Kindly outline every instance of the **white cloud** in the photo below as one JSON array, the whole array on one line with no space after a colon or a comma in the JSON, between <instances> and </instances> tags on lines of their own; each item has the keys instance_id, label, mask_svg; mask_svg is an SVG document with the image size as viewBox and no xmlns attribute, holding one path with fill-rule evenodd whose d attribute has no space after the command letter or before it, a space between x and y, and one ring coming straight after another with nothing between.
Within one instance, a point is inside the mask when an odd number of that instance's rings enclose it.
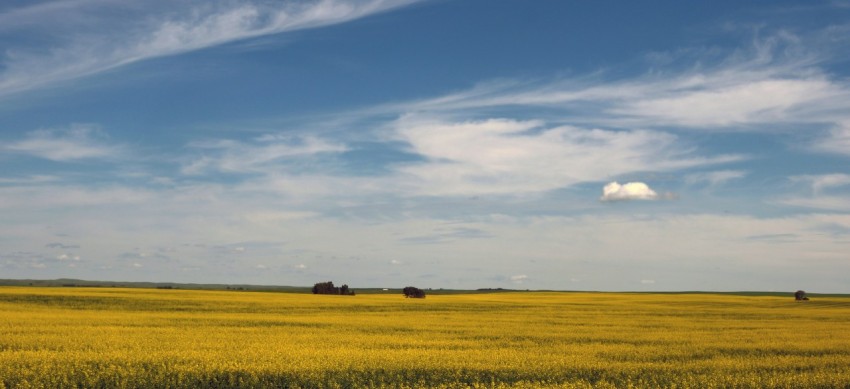
<instances>
[{"instance_id":1,"label":"white cloud","mask_svg":"<svg viewBox=\"0 0 850 389\"><path fill-rule=\"evenodd\" d=\"M752 48L731 53L718 61L716 53L705 53L689 59L695 64L689 68L655 68L641 76L615 79L602 72L588 76L569 79L521 80L504 80L480 83L471 89L429 99L380 107L369 112L413 112L433 115L479 117L498 108L505 111L517 108L544 108L549 122L559 121L592 128L621 129L695 130L719 132L759 131L767 132L791 131L790 125L815 126L834 125L833 130L813 145L814 150L848 155L850 150L850 85L847 80L832 75L818 65L824 62L830 51L803 47L803 40L787 33L778 33L773 36L755 39Z\"/></svg>"},{"instance_id":2,"label":"white cloud","mask_svg":"<svg viewBox=\"0 0 850 389\"><path fill-rule=\"evenodd\" d=\"M32 176L13 178L0 178L0 185L35 185L54 182L61 180L59 177L51 175L32 175Z\"/></svg>"},{"instance_id":3,"label":"white cloud","mask_svg":"<svg viewBox=\"0 0 850 389\"><path fill-rule=\"evenodd\" d=\"M796 207L835 211L850 211L850 197L844 196L817 196L815 197L795 197L778 200L777 203Z\"/></svg>"},{"instance_id":4,"label":"white cloud","mask_svg":"<svg viewBox=\"0 0 850 389\"><path fill-rule=\"evenodd\" d=\"M641 282L639 283L647 285L655 284L655 280L647 279L643 279L639 281Z\"/></svg>"},{"instance_id":5,"label":"white cloud","mask_svg":"<svg viewBox=\"0 0 850 389\"><path fill-rule=\"evenodd\" d=\"M238 173L261 172L269 170L277 171L280 164L299 158L305 158L325 153L339 153L347 151L348 147L342 144L325 140L311 136L298 137L288 136L267 136L258 138L250 143L225 140L198 142L192 143L191 147L213 155L204 155L196 158L184 165L181 170L182 174L193 175L201 174L211 170L219 172Z\"/></svg>"},{"instance_id":6,"label":"white cloud","mask_svg":"<svg viewBox=\"0 0 850 389\"><path fill-rule=\"evenodd\" d=\"M684 178L685 183L690 184L706 183L711 186L720 185L728 181L742 178L746 176L748 172L737 170L720 170L722 171L717 171L694 173L686 175Z\"/></svg>"},{"instance_id":7,"label":"white cloud","mask_svg":"<svg viewBox=\"0 0 850 389\"><path fill-rule=\"evenodd\" d=\"M73 207L108 207L116 205L130 205L144 203L159 196L158 192L142 189L123 186L95 187L90 187L74 185L41 185L39 186L24 186L0 187L0 208L11 209L32 209L52 210Z\"/></svg>"},{"instance_id":8,"label":"white cloud","mask_svg":"<svg viewBox=\"0 0 850 389\"><path fill-rule=\"evenodd\" d=\"M423 160L387 165L388 174L360 176L328 174L326 169L304 170L304 161L317 161L350 150L348 145L309 136L293 136L267 135L248 141L221 140L191 143L191 148L200 154L184 165L181 172L187 175L199 175L216 172L251 174L236 189L243 193L276 193L304 201L334 198L338 201L350 202L378 195L404 196L476 196L481 194L515 196L534 194L594 181L600 177L621 175L637 171L669 171L684 168L717 164L741 160L742 156L726 155L702 157L691 147L681 144L676 136L665 132L643 130L617 131L548 124L544 121L495 118L471 121L454 121L447 117L407 114L393 122L390 131L380 139L394 146L400 142L406 145L406 152L420 156ZM256 219L271 219L273 214L245 215ZM286 211L288 215L298 217L311 215ZM345 188L345 199L340 198L339 188Z\"/></svg>"},{"instance_id":9,"label":"white cloud","mask_svg":"<svg viewBox=\"0 0 850 389\"><path fill-rule=\"evenodd\" d=\"M621 185L616 181L608 184L603 187L603 194L600 198L600 201L614 201L637 200L655 200L659 199L659 195L646 184L641 182L631 182Z\"/></svg>"},{"instance_id":10,"label":"white cloud","mask_svg":"<svg viewBox=\"0 0 850 389\"><path fill-rule=\"evenodd\" d=\"M724 74L711 74L705 82L694 85L682 85L678 88L656 91L656 99L652 97L625 102L618 107L612 108L609 112L629 118L652 122L657 125L671 125L693 127L724 127L749 124L772 123L789 120L795 117L793 110L807 105L815 106L831 100L846 92L839 89L831 82L818 77L803 79L769 78L743 81L739 84L724 86L720 79L712 82L711 78L729 76Z\"/></svg>"},{"instance_id":11,"label":"white cloud","mask_svg":"<svg viewBox=\"0 0 850 389\"><path fill-rule=\"evenodd\" d=\"M385 274L392 260L402 258L411 275L436 273L429 285L479 287L490 274L517 275L532 275L517 271L517 258L530 258L522 266L533 266L535 287L562 289L570 276L580 279L583 289L626 289L638 279L664 277L664 290L691 288L708 289L779 288L777 279L814 280L833 290L846 290L846 284L836 274L847 274L846 250L850 237L850 214L803 214L784 217L759 218L739 215L598 213L570 216L536 215L488 216L489 209L474 216L451 215L445 219L433 218L433 213L406 208L398 215L385 215L386 209L370 206L365 217L355 214L336 215L349 211L344 207L333 209L330 216L279 219L272 224L244 218L245 214L293 208L293 204L280 196L254 197L241 191L210 188L181 192L170 188L131 206L109 206L102 208L45 206L41 199L56 193L56 188L35 187L45 195L25 196L32 202L4 209L0 224L0 235L5 237L0 265L9 258L7 251L43 250L20 264L21 279L30 263L42 263L57 269L56 255L64 253L83 256L76 269L82 276L127 279L134 263L144 264L144 277L173 277L191 282L240 282L309 285L317 273L332 279L343 279L351 285L375 284L375 274ZM407 236L428 236L446 226L483 230L497 239L448 239L437 244L413 246L401 240ZM120 254L133 251L142 242L147 247L178 247L172 261L156 261L152 257L121 258ZM45 247L45 234L68 234L78 248L70 250ZM268 274L251 269L258 264L281 263L290 263L290 272ZM770 275L756 281L751 275L770 265ZM246 242L275 242L264 249ZM235 247L246 247L246 255L233 255ZM190 274L179 272L184 268L198 269ZM710 276L700 277L715 268L721 269ZM348 258L361 258L354 267ZM334 245L327 245L328 237L333 237ZM113 270L98 270L111 265ZM223 247L221 242L235 242Z\"/></svg>"},{"instance_id":12,"label":"white cloud","mask_svg":"<svg viewBox=\"0 0 850 389\"><path fill-rule=\"evenodd\" d=\"M185 175L199 175L203 174L213 167L216 163L216 159L209 157L205 156L201 156L193 159L190 161L183 164L180 169L180 172Z\"/></svg>"},{"instance_id":13,"label":"white cloud","mask_svg":"<svg viewBox=\"0 0 850 389\"><path fill-rule=\"evenodd\" d=\"M806 188L808 193L790 197L783 198L776 201L777 203L791 206L823 210L840 211L846 211L850 210L850 199L843 187L850 186L850 175L842 173L835 173L831 174L809 175L802 175L789 177L790 182L801 184Z\"/></svg>"},{"instance_id":14,"label":"white cloud","mask_svg":"<svg viewBox=\"0 0 850 389\"><path fill-rule=\"evenodd\" d=\"M191 1L187 2L149 1L143 7L138 4L103 0L66 2L62 5L46 4L12 9L0 15L0 21L9 21L4 30L50 36L54 47L35 49L25 46L8 48L0 68L0 95L31 89L100 72L147 59L177 54L249 38L342 23L410 4L417 0L363 0L357 1L325 0L304 2L224 1Z\"/></svg>"},{"instance_id":15,"label":"white cloud","mask_svg":"<svg viewBox=\"0 0 850 389\"><path fill-rule=\"evenodd\" d=\"M815 151L825 152L833 154L837 154L846 156L850 156L850 116L847 120L837 123L828 131L826 135L821 137L812 143L811 148Z\"/></svg>"},{"instance_id":16,"label":"white cloud","mask_svg":"<svg viewBox=\"0 0 850 389\"><path fill-rule=\"evenodd\" d=\"M345 204L367 196L384 195L393 195L403 193L410 193L409 189L410 183L401 178L392 176L372 177L357 177L316 173L312 174L293 172L276 172L270 171L261 177L248 180L233 189L243 193L252 193L256 194L269 193L284 197L297 203L312 202L331 199L337 204ZM298 214L289 214L289 219L308 218L313 211L302 211L308 213ZM345 188L345 195L341 197L340 188Z\"/></svg>"},{"instance_id":17,"label":"white cloud","mask_svg":"<svg viewBox=\"0 0 850 389\"><path fill-rule=\"evenodd\" d=\"M76 125L67 130L39 130L28 133L24 139L0 146L0 150L20 154L25 154L60 162L89 159L112 158L122 154L123 147L108 143L106 136L94 127L80 125Z\"/></svg>"},{"instance_id":18,"label":"white cloud","mask_svg":"<svg viewBox=\"0 0 850 389\"><path fill-rule=\"evenodd\" d=\"M252 223L265 224L272 224L294 220L306 219L319 216L318 212L307 211L264 211L262 212L251 212L244 215L244 219Z\"/></svg>"},{"instance_id":19,"label":"white cloud","mask_svg":"<svg viewBox=\"0 0 850 389\"><path fill-rule=\"evenodd\" d=\"M712 158L693 157L692 150L679 145L675 136L663 132L645 131L609 131L598 129L584 129L571 126L548 127L542 121L522 121L507 119L491 119L479 121L448 122L407 115L397 122L396 137L408 143L413 152L426 158L425 162L400 165L395 169L400 173L413 179L410 183L418 193L430 195L519 194L546 191L595 180L602 176L612 176L637 171L659 171L733 161L741 158L736 156L720 156Z\"/></svg>"},{"instance_id":20,"label":"white cloud","mask_svg":"<svg viewBox=\"0 0 850 389\"><path fill-rule=\"evenodd\" d=\"M814 195L819 195L825 189L850 185L850 174L838 173L833 174L811 175L803 175L790 177L791 182L801 182L809 184Z\"/></svg>"},{"instance_id":21,"label":"white cloud","mask_svg":"<svg viewBox=\"0 0 850 389\"><path fill-rule=\"evenodd\" d=\"M81 259L79 255L74 255L64 254L64 253L57 256L56 259L62 261L72 260L73 261L80 261L80 259Z\"/></svg>"},{"instance_id":22,"label":"white cloud","mask_svg":"<svg viewBox=\"0 0 850 389\"><path fill-rule=\"evenodd\" d=\"M529 278L527 275L523 274L518 274L520 275L512 275L510 278L511 282L515 283L520 284L527 280Z\"/></svg>"}]
</instances>

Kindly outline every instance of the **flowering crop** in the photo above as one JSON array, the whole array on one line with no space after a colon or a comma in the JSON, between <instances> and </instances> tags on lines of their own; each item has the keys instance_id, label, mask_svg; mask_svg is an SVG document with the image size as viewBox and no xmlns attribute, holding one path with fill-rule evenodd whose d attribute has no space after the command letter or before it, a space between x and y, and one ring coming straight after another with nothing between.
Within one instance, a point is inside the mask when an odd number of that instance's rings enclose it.
<instances>
[{"instance_id":1,"label":"flowering crop","mask_svg":"<svg viewBox=\"0 0 850 389\"><path fill-rule=\"evenodd\" d=\"M0 388L59 387L161 387L418 388L422 387L463 388L591 388L618 387L721 388L850 387L850 297L821 297L799 304L786 297L703 294L549 293L537 292L442 295L430 295L425 300L386 295L333 296L277 293L96 288L36 288L4 287L0 289Z\"/></svg>"}]
</instances>

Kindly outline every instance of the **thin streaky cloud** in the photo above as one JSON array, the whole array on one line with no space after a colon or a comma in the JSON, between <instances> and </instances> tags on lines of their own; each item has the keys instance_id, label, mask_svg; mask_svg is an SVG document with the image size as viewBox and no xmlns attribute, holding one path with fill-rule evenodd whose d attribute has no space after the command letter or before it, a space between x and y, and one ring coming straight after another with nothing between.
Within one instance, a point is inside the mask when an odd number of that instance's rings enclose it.
<instances>
[{"instance_id":1,"label":"thin streaky cloud","mask_svg":"<svg viewBox=\"0 0 850 389\"><path fill-rule=\"evenodd\" d=\"M222 139L192 143L189 147L203 151L203 155L196 157L184 164L181 170L184 174L194 175L206 172L251 173L270 171L279 171L281 164L297 159L312 157L320 154L345 152L350 149L346 145L312 136L297 137L287 136L264 135L253 142L242 142Z\"/></svg>"},{"instance_id":2,"label":"thin streaky cloud","mask_svg":"<svg viewBox=\"0 0 850 389\"><path fill-rule=\"evenodd\" d=\"M0 153L11 153L28 155L59 162L65 162L90 159L101 159L119 157L124 151L124 147L108 142L105 137L96 127L86 126L74 126L66 130L40 130L29 132L24 139L11 142L5 145L0 145Z\"/></svg>"},{"instance_id":3,"label":"thin streaky cloud","mask_svg":"<svg viewBox=\"0 0 850 389\"><path fill-rule=\"evenodd\" d=\"M789 179L793 182L800 182L808 184L811 186L811 190L814 195L820 195L824 189L846 186L850 185L850 174L838 173L834 173L832 174L810 175L793 176Z\"/></svg>"},{"instance_id":4,"label":"thin streaky cloud","mask_svg":"<svg viewBox=\"0 0 850 389\"><path fill-rule=\"evenodd\" d=\"M691 185L704 183L713 186L721 185L729 181L744 178L747 174L747 172L738 170L722 170L718 171L714 171L688 174L684 178L685 183Z\"/></svg>"},{"instance_id":5,"label":"thin streaky cloud","mask_svg":"<svg viewBox=\"0 0 850 389\"><path fill-rule=\"evenodd\" d=\"M0 64L3 70L0 74L0 95L6 95L98 73L132 63L154 58L173 55L245 39L285 32L319 27L346 22L411 4L418 0L371 0L351 2L332 0L282 3L251 2L238 4L193 2L180 12L139 16L129 19L122 25L108 15L99 14L85 29L94 32L76 34L72 30L51 32L50 26L33 21L35 32L48 35L65 33L70 36L54 37L61 42L49 50L35 52L19 47L8 49ZM29 13L34 20L55 13L58 6L52 3L41 5L42 9L30 9L18 12ZM78 7L89 7L93 2L77 2ZM16 14L12 10L4 17L9 18Z\"/></svg>"},{"instance_id":6,"label":"thin streaky cloud","mask_svg":"<svg viewBox=\"0 0 850 389\"><path fill-rule=\"evenodd\" d=\"M815 140L810 146L810 149L815 152L823 152L831 154L850 156L850 116L841 122L837 123L824 135Z\"/></svg>"},{"instance_id":7,"label":"thin streaky cloud","mask_svg":"<svg viewBox=\"0 0 850 389\"><path fill-rule=\"evenodd\" d=\"M469 89L423 100L372 108L363 112L368 115L383 112L409 112L469 115L498 108L543 108L559 113L571 123L620 128L649 128L670 127L718 132L773 131L778 127L766 125L788 123L837 123L850 120L850 83L827 72L819 66L828 54L813 50L792 56L783 53L802 51L800 41L781 36L758 39L750 50L730 53L726 58L706 63L697 58L693 67L654 72L625 78L611 79L603 71L578 78L534 80L506 79L481 83ZM843 127L835 130L831 139L839 139L846 134Z\"/></svg>"},{"instance_id":8,"label":"thin streaky cloud","mask_svg":"<svg viewBox=\"0 0 850 389\"><path fill-rule=\"evenodd\" d=\"M814 209L823 211L842 212L846 212L850 211L850 197L846 196L814 196L812 197L798 197L783 199L776 202L779 204L796 207Z\"/></svg>"},{"instance_id":9,"label":"thin streaky cloud","mask_svg":"<svg viewBox=\"0 0 850 389\"><path fill-rule=\"evenodd\" d=\"M31 175L33 176L19 177L0 177L0 185L14 185L21 186L32 185L36 185L48 183L52 183L60 180L60 177L55 176L51 175Z\"/></svg>"}]
</instances>

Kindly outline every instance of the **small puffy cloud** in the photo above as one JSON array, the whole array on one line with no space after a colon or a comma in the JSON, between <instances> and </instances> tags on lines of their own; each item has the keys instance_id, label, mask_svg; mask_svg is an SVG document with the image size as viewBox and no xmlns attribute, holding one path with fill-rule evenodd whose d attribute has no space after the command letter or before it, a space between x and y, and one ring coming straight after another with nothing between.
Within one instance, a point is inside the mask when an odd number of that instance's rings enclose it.
<instances>
[{"instance_id":1,"label":"small puffy cloud","mask_svg":"<svg viewBox=\"0 0 850 389\"><path fill-rule=\"evenodd\" d=\"M62 254L57 256L56 259L61 261L65 261L69 260L78 261L81 259L79 255L72 255L66 254Z\"/></svg>"},{"instance_id":2,"label":"small puffy cloud","mask_svg":"<svg viewBox=\"0 0 850 389\"><path fill-rule=\"evenodd\" d=\"M402 262L398 260L397 260L394 259L390 261L390 264L394 265L398 265L402 264Z\"/></svg>"},{"instance_id":3,"label":"small puffy cloud","mask_svg":"<svg viewBox=\"0 0 850 389\"><path fill-rule=\"evenodd\" d=\"M511 282L519 284L524 282L524 281L528 279L528 276L524 274L519 274L521 275L514 275L510 277Z\"/></svg>"},{"instance_id":4,"label":"small puffy cloud","mask_svg":"<svg viewBox=\"0 0 850 389\"><path fill-rule=\"evenodd\" d=\"M639 282L642 284L646 285L650 285L655 284L655 280L647 279L643 279Z\"/></svg>"},{"instance_id":5,"label":"small puffy cloud","mask_svg":"<svg viewBox=\"0 0 850 389\"><path fill-rule=\"evenodd\" d=\"M641 182L630 182L622 185L615 181L608 184L603 187L603 194L600 200L605 202L612 201L643 200L655 200L659 199L659 195L646 184Z\"/></svg>"},{"instance_id":6,"label":"small puffy cloud","mask_svg":"<svg viewBox=\"0 0 850 389\"><path fill-rule=\"evenodd\" d=\"M304 264L303 263L295 265L292 267L297 270L303 270L307 268L308 267Z\"/></svg>"}]
</instances>

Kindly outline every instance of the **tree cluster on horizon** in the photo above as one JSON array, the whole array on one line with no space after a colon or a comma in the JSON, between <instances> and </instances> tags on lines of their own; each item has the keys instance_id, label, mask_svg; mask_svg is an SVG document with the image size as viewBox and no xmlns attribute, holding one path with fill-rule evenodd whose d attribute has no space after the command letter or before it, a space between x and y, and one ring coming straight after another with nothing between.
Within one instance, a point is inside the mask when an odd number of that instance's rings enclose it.
<instances>
[{"instance_id":1,"label":"tree cluster on horizon","mask_svg":"<svg viewBox=\"0 0 850 389\"><path fill-rule=\"evenodd\" d=\"M425 292L422 290L418 288L412 286L408 286L403 289L403 293L406 298L425 298Z\"/></svg>"},{"instance_id":2,"label":"tree cluster on horizon","mask_svg":"<svg viewBox=\"0 0 850 389\"><path fill-rule=\"evenodd\" d=\"M313 294L319 294L342 295L347 295L354 296L355 292L351 289L350 289L346 283L339 287L335 287L332 281L324 282L317 283L313 286L312 291Z\"/></svg>"}]
</instances>

